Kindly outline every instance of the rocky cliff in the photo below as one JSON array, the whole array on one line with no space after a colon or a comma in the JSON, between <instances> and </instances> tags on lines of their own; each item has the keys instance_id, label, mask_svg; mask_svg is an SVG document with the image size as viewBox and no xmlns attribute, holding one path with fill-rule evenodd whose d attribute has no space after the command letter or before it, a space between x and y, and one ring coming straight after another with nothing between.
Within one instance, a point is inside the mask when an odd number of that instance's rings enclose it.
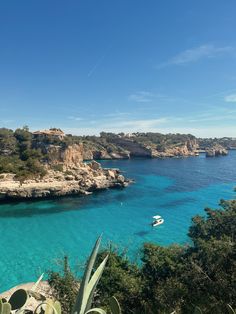
<instances>
[{"instance_id":1,"label":"rocky cliff","mask_svg":"<svg viewBox=\"0 0 236 314\"><path fill-rule=\"evenodd\" d=\"M167 135L167 140L160 143L155 137L155 135L151 138L137 135L131 138L128 138L124 136L114 136L105 138L105 140L97 137L95 142L94 136L90 138L90 143L94 141L94 145L88 145L88 142L84 146L84 151L83 156L85 160L98 159L125 159L141 157L144 158L153 158L176 157L194 156L198 154L198 145L197 141L194 137L190 138L186 137L177 141L171 141Z\"/></svg>"},{"instance_id":2,"label":"rocky cliff","mask_svg":"<svg viewBox=\"0 0 236 314\"><path fill-rule=\"evenodd\" d=\"M50 145L47 147L45 147L47 154L47 161L49 165L59 165L59 164L63 165L64 169L70 168L76 166L80 166L80 165L84 158L83 153L84 155L83 145L81 144L72 144L71 146L65 147L58 145Z\"/></svg>"},{"instance_id":3,"label":"rocky cliff","mask_svg":"<svg viewBox=\"0 0 236 314\"><path fill-rule=\"evenodd\" d=\"M103 169L100 164L95 161L88 163L83 162L85 153L83 143L74 141L68 136L57 136L57 129L52 132L47 131L31 133L26 129L15 131L2 130L2 140L0 131L0 149L2 144L3 150L11 144L11 149L7 155L0 152L0 200L42 198L78 194L89 194L96 190L118 187L126 187L130 181L126 179L117 169Z\"/></svg>"},{"instance_id":4,"label":"rocky cliff","mask_svg":"<svg viewBox=\"0 0 236 314\"><path fill-rule=\"evenodd\" d=\"M216 145L220 145L221 146L227 150L236 149L236 138L228 137L225 137L221 138L198 138L198 140L199 146L201 150L205 150L210 148Z\"/></svg>"},{"instance_id":5,"label":"rocky cliff","mask_svg":"<svg viewBox=\"0 0 236 314\"><path fill-rule=\"evenodd\" d=\"M127 156L130 158L137 157L152 157L151 155L151 151L149 147L144 147L146 146L142 144L135 141L131 139L123 138L114 138L112 142L114 144L123 149L127 152Z\"/></svg>"},{"instance_id":6,"label":"rocky cliff","mask_svg":"<svg viewBox=\"0 0 236 314\"><path fill-rule=\"evenodd\" d=\"M163 148L164 149L160 150L158 148L151 146L150 146L145 147L150 149L151 157L154 158L176 157L181 157L196 156L198 153L198 145L196 141L197 140L189 140L185 142L178 144L173 144Z\"/></svg>"},{"instance_id":7,"label":"rocky cliff","mask_svg":"<svg viewBox=\"0 0 236 314\"><path fill-rule=\"evenodd\" d=\"M96 190L99 190L109 188L126 187L130 181L124 178L118 169L103 169L100 164L94 161L87 164L79 163L72 158L73 162L69 166L66 171L58 171L48 168L47 174L42 178L37 178L29 180L25 180L23 183L17 180L14 174L2 174L0 181L0 199L3 200L20 199L43 198L70 195L74 195L89 194ZM70 156L67 161L71 161L71 157L69 154L65 156Z\"/></svg>"}]
</instances>

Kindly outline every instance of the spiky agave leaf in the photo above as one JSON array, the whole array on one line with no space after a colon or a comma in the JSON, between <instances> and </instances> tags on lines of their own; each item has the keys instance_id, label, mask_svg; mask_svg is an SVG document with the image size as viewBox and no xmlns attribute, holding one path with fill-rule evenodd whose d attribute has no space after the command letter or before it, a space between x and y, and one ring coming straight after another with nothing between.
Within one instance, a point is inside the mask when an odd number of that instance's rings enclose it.
<instances>
[{"instance_id":1,"label":"spiky agave leaf","mask_svg":"<svg viewBox=\"0 0 236 314\"><path fill-rule=\"evenodd\" d=\"M49 314L61 314L61 306L59 302L57 301L54 302L53 300L49 299L48 299L44 302L43 302L37 306L34 312L36 314L42 314L40 313Z\"/></svg>"},{"instance_id":2,"label":"spiky agave leaf","mask_svg":"<svg viewBox=\"0 0 236 314\"><path fill-rule=\"evenodd\" d=\"M227 309L229 313L230 314L235 314L236 313L230 304L227 304Z\"/></svg>"},{"instance_id":3,"label":"spiky agave leaf","mask_svg":"<svg viewBox=\"0 0 236 314\"><path fill-rule=\"evenodd\" d=\"M46 303L45 312L45 314L57 314L57 310L55 309L53 300L49 299L47 299L45 303Z\"/></svg>"},{"instance_id":4,"label":"spiky agave leaf","mask_svg":"<svg viewBox=\"0 0 236 314\"><path fill-rule=\"evenodd\" d=\"M101 241L101 237L103 236L100 236L97 240L95 244L89 259L87 263L86 269L82 280L77 298L75 304L73 312L76 313L82 313L81 311L85 293L86 293L87 286L92 272L95 261L97 256ZM86 305L84 306L84 310Z\"/></svg>"},{"instance_id":5,"label":"spiky agave leaf","mask_svg":"<svg viewBox=\"0 0 236 314\"><path fill-rule=\"evenodd\" d=\"M93 313L106 314L105 310L104 310L100 308L94 308L89 310L84 314Z\"/></svg>"},{"instance_id":6,"label":"spiky agave leaf","mask_svg":"<svg viewBox=\"0 0 236 314\"><path fill-rule=\"evenodd\" d=\"M57 314L61 314L62 312L61 305L59 301L55 301L53 306L54 306L55 309Z\"/></svg>"},{"instance_id":7,"label":"spiky agave leaf","mask_svg":"<svg viewBox=\"0 0 236 314\"><path fill-rule=\"evenodd\" d=\"M101 277L107 261L108 257L108 255L107 255L99 266L94 273L87 286L86 293L84 297L85 311L85 312L89 310L90 310L94 293L94 292ZM83 310L84 312L84 307Z\"/></svg>"},{"instance_id":8,"label":"spiky agave leaf","mask_svg":"<svg viewBox=\"0 0 236 314\"><path fill-rule=\"evenodd\" d=\"M199 307L195 307L194 312L194 314L202 314L202 312L200 308Z\"/></svg>"},{"instance_id":9,"label":"spiky agave leaf","mask_svg":"<svg viewBox=\"0 0 236 314\"><path fill-rule=\"evenodd\" d=\"M45 273L41 274L41 275L31 288L30 291L35 292L39 284L43 278L44 274Z\"/></svg>"},{"instance_id":10,"label":"spiky agave leaf","mask_svg":"<svg viewBox=\"0 0 236 314\"><path fill-rule=\"evenodd\" d=\"M113 296L109 301L110 307L112 314L121 314L121 308L119 303L117 299Z\"/></svg>"}]
</instances>

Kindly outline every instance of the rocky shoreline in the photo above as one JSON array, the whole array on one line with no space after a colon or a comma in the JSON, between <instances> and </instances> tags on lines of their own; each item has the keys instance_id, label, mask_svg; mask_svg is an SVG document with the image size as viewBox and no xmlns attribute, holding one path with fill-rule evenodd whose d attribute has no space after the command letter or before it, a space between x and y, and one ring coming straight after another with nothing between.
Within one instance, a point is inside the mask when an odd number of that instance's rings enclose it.
<instances>
[{"instance_id":1,"label":"rocky shoreline","mask_svg":"<svg viewBox=\"0 0 236 314\"><path fill-rule=\"evenodd\" d=\"M40 179L25 180L24 182L21 182L16 179L14 174L7 173L5 174L1 174L0 185L0 201L22 200L27 199L35 199L56 197L74 195L86 195L98 190L113 188L122 188L128 186L131 182L131 180L125 178L118 169L103 169L100 164L95 161L86 164L82 163L63 172L50 169L47 173L47 175Z\"/></svg>"},{"instance_id":2,"label":"rocky shoreline","mask_svg":"<svg viewBox=\"0 0 236 314\"><path fill-rule=\"evenodd\" d=\"M2 128L0 132L0 202L29 199L49 198L76 195L86 195L98 190L110 188L120 188L125 187L132 181L125 178L118 169L103 169L99 163L94 160L103 159L161 158L180 158L200 155L198 154L203 148L208 158L228 154L227 149L211 139L200 142L192 135L148 133L116 134L102 132L100 137L92 136L79 137L65 134L61 129L53 129L30 132L27 128L12 130Z\"/></svg>"}]
</instances>

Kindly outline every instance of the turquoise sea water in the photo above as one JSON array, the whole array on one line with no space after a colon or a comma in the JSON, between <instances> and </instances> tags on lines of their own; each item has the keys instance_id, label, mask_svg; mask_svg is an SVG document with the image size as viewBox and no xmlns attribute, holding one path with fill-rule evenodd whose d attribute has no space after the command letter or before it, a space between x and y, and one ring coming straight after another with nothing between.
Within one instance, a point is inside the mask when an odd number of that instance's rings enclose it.
<instances>
[{"instance_id":1,"label":"turquoise sea water","mask_svg":"<svg viewBox=\"0 0 236 314\"><path fill-rule=\"evenodd\" d=\"M57 259L66 254L70 256L72 264L83 263L88 255L98 235L102 233L104 246L109 240L124 248L128 248L130 258L137 259L139 255L139 250L144 242L151 241L163 245L174 243L185 243L189 241L187 234L188 228L191 222L191 217L197 214L204 214L204 207L217 207L220 198L231 199L236 197L233 189L236 185L236 151L231 151L227 157L207 158L203 155L196 157L176 159L144 159L113 161L102 161L103 167L113 167L122 169L127 177L135 178L135 183L125 189L102 191L89 196L79 197L70 197L52 200L6 204L0 205L0 239L1 243L0 272L0 292L20 283L35 280L37 276L46 270L57 267ZM154 214L161 214L165 220L164 224L156 228L150 226Z\"/></svg>"}]
</instances>

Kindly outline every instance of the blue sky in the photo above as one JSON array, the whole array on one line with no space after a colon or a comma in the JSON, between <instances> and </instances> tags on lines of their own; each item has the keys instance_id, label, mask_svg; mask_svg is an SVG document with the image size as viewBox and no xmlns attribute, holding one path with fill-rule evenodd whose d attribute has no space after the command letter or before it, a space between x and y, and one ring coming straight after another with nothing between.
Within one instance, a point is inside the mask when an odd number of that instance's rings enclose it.
<instances>
[{"instance_id":1,"label":"blue sky","mask_svg":"<svg viewBox=\"0 0 236 314\"><path fill-rule=\"evenodd\" d=\"M167 133L171 132L191 133L197 136L236 136L236 7L235 0L220 1L210 0L191 1L187 0L121 0L117 1L109 0L39 0L12 0L0 1L0 126L14 128L27 124L32 130L53 127L60 127L68 133L79 134L97 134L101 131L117 132L152 131Z\"/></svg>"}]
</instances>

